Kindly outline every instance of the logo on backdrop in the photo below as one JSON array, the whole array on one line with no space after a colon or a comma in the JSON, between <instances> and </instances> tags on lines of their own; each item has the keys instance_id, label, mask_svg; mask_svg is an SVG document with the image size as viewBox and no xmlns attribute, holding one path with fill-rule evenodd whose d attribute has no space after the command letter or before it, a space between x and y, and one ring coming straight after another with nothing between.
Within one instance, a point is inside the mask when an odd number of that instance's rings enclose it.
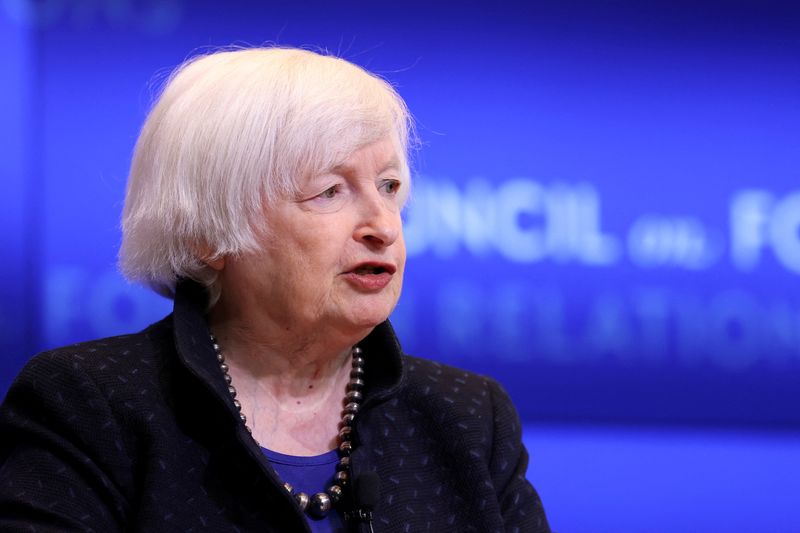
<instances>
[{"instance_id":1,"label":"logo on backdrop","mask_svg":"<svg viewBox=\"0 0 800 533\"><path fill-rule=\"evenodd\" d=\"M615 266L626 259L640 268L667 267L696 270L710 269L726 259L739 271L751 272L759 266L768 252L783 269L800 275L800 191L781 196L759 189L735 191L728 203L728 228L712 228L695 216L682 214L668 215L646 213L639 216L619 235L604 229L602 221L601 196L596 187L588 183L563 183L543 184L533 180L518 178L495 185L480 179L469 181L461 188L450 182L425 180L415 187L406 222L405 231L410 256L428 253L444 259L463 252L480 257L495 254L512 263L575 263L590 266Z\"/></svg>"},{"instance_id":2,"label":"logo on backdrop","mask_svg":"<svg viewBox=\"0 0 800 533\"><path fill-rule=\"evenodd\" d=\"M705 365L740 371L760 364L780 368L800 361L800 307L785 294L768 295L750 290L742 281L758 274L759 267L776 266L790 277L800 274L800 191L779 195L760 189L736 190L719 206L724 215L716 227L693 215L644 213L634 218L627 228L611 231L604 225L601 193L592 183L543 183L521 178L494 184L478 179L459 186L447 181L419 180L407 214L406 235L410 257L428 257L446 260L467 254L479 258L498 258L512 265L574 265L605 269L633 267L643 273L612 286L591 287L577 295L566 282L538 282L535 274L519 276L519 270L480 281L454 274L435 287L408 288L393 318L404 337L413 339L427 328L435 338L436 352L485 359L487 355L510 362L541 360L567 364L609 360L624 365L695 367ZM743 274L729 287L705 294L681 282L649 282L666 276L646 274L672 271L686 279L706 279L714 269L725 268Z\"/></svg>"}]
</instances>

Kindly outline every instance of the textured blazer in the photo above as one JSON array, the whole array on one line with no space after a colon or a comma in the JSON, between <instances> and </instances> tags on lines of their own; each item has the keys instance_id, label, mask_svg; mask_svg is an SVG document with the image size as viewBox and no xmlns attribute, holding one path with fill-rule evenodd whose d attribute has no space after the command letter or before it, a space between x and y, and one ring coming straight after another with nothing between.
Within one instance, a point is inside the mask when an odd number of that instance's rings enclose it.
<instances>
[{"instance_id":1,"label":"textured blazer","mask_svg":"<svg viewBox=\"0 0 800 533\"><path fill-rule=\"evenodd\" d=\"M0 410L0 532L94 531L100 533L120 531L309 532L304 517L239 419L215 358L203 312L206 294L196 284L184 283L178 287L173 314L139 333L84 343L43 353L32 359L12 385ZM528 456L522 444L519 419L504 389L489 378L403 354L390 325L386 321L360 343L366 359L364 402L354 425L353 477L366 470L375 471L380 479L380 497L373 514L375 532L548 532L549 528L537 493L525 478Z\"/></svg>"}]
</instances>

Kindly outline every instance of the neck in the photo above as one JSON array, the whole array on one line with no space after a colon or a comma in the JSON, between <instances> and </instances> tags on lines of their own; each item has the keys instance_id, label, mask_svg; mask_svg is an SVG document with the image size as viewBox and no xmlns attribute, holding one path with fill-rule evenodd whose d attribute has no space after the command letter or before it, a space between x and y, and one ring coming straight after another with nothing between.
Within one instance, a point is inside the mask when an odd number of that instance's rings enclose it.
<instances>
[{"instance_id":1,"label":"neck","mask_svg":"<svg viewBox=\"0 0 800 533\"><path fill-rule=\"evenodd\" d=\"M334 342L322 342L323 335L284 330L268 322L258 325L218 304L208 315L209 328L215 335L228 364L230 375L253 435L260 444L275 451L296 455L317 455L335 447L343 400L351 368L351 339L332 336Z\"/></svg>"},{"instance_id":2,"label":"neck","mask_svg":"<svg viewBox=\"0 0 800 533\"><path fill-rule=\"evenodd\" d=\"M338 335L331 331L321 332L321 328L300 328L288 329L267 320L255 320L231 311L225 306L217 305L208 315L209 328L216 335L228 358L240 371L246 372L256 379L272 381L276 385L307 385L316 382L328 382L349 365L350 348L369 332L350 336Z\"/></svg>"}]
</instances>

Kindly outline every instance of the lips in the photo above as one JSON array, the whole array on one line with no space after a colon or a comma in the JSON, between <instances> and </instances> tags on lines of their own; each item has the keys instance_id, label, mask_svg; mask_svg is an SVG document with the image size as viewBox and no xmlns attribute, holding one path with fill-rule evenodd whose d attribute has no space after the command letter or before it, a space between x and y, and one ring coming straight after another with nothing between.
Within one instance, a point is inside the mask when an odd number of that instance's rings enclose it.
<instances>
[{"instance_id":1,"label":"lips","mask_svg":"<svg viewBox=\"0 0 800 533\"><path fill-rule=\"evenodd\" d=\"M395 266L391 264L385 263L366 262L357 265L347 273L353 273L357 275L377 275L387 273L390 275L394 274L396 270Z\"/></svg>"},{"instance_id":2,"label":"lips","mask_svg":"<svg viewBox=\"0 0 800 533\"><path fill-rule=\"evenodd\" d=\"M396 272L396 268L393 264L374 262L366 262L358 264L343 274L344 278L356 289L363 292L374 292L379 291L385 287L391 282L393 274Z\"/></svg>"}]
</instances>

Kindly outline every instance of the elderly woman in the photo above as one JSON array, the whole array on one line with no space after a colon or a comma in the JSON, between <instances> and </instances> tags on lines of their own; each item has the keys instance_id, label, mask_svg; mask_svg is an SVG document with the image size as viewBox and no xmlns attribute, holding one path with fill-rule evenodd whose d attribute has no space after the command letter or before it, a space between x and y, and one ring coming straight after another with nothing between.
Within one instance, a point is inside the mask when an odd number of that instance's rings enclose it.
<instances>
[{"instance_id":1,"label":"elderly woman","mask_svg":"<svg viewBox=\"0 0 800 533\"><path fill-rule=\"evenodd\" d=\"M519 419L504 390L491 379L403 354L388 320L401 292L405 258L401 213L410 185L407 157L409 118L403 101L388 83L343 60L302 50L273 48L221 52L194 59L176 71L147 118L135 150L124 209L121 267L126 276L174 299L174 313L139 333L57 349L34 357L14 383L0 412L0 531L357 531L548 532L539 497L525 478L528 457L521 443Z\"/></svg>"}]
</instances>

